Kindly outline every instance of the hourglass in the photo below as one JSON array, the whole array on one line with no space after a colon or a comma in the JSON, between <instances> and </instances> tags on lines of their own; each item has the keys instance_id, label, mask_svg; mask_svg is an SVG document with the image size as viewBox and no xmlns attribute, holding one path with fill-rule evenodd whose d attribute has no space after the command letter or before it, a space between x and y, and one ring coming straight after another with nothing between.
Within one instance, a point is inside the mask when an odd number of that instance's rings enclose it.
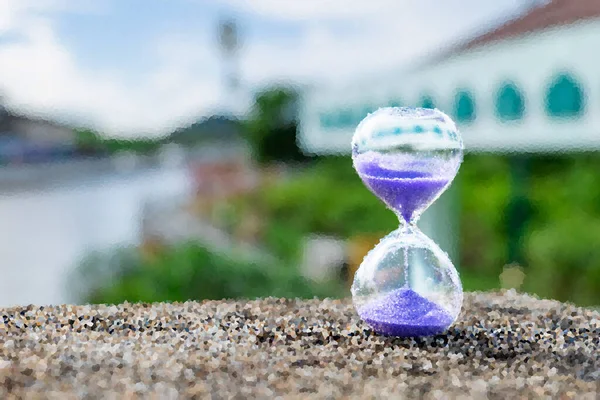
<instances>
[{"instance_id":1,"label":"hourglass","mask_svg":"<svg viewBox=\"0 0 600 400\"><path fill-rule=\"evenodd\" d=\"M448 256L433 241L420 231L416 224L420 216L450 185L457 173L463 158L463 143L455 124L447 115L436 109L390 107L380 109L364 118L358 126L352 140L352 155L354 168L366 186L399 217L400 227L386 236L365 257L355 275L351 291L354 305L360 317L376 331L382 334L402 337L434 335L445 332L459 314L463 299L462 286L457 272Z\"/></svg>"}]
</instances>

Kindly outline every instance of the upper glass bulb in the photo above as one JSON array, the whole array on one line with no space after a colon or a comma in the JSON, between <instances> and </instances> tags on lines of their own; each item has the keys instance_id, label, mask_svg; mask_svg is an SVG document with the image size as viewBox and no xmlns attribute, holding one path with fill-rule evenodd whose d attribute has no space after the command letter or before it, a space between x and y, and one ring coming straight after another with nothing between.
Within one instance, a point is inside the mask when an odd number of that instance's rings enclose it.
<instances>
[{"instance_id":1,"label":"upper glass bulb","mask_svg":"<svg viewBox=\"0 0 600 400\"><path fill-rule=\"evenodd\" d=\"M401 223L416 223L422 212L434 202L448 187L456 175L463 158L463 143L455 123L444 113L436 109L393 107L387 107L370 114L358 125L352 140L352 153L354 168L367 187L399 216Z\"/></svg>"}]
</instances>

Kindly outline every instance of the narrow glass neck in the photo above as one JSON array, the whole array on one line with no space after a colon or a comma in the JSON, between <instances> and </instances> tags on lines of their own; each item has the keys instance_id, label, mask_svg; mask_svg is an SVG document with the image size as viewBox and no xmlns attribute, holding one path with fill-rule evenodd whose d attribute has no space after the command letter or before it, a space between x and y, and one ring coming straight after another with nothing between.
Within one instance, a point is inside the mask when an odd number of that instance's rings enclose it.
<instances>
[{"instance_id":1,"label":"narrow glass neck","mask_svg":"<svg viewBox=\"0 0 600 400\"><path fill-rule=\"evenodd\" d=\"M418 230L417 223L419 219L420 215L414 213L411 219L407 221L403 215L402 214L398 214L399 223L399 231L405 233L409 233L415 231L413 230Z\"/></svg>"}]
</instances>

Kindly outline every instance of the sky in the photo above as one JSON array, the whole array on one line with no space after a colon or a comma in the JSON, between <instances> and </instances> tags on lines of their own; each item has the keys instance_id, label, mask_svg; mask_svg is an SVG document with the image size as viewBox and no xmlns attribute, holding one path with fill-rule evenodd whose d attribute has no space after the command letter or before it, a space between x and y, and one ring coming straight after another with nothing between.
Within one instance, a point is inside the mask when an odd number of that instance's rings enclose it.
<instances>
[{"instance_id":1,"label":"sky","mask_svg":"<svg viewBox=\"0 0 600 400\"><path fill-rule=\"evenodd\" d=\"M375 76L378 72L400 70L426 55L434 53L449 44L470 36L523 11L527 0L134 0L0 0L0 95L8 106L24 113L90 127L107 134L127 137L162 134L211 114L229 111L242 114L251 107L252 92L277 83L326 87ZM237 53L238 69L242 87L234 96L227 91L223 79L224 61L217 42L217 23L224 18L235 18L239 26L241 45Z\"/></svg>"}]
</instances>

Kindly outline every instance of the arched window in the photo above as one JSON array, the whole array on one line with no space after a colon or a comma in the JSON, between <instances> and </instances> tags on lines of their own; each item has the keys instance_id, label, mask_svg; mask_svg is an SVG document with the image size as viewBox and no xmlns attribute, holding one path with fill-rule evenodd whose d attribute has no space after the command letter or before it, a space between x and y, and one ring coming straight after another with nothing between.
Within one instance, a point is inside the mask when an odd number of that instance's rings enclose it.
<instances>
[{"instance_id":1,"label":"arched window","mask_svg":"<svg viewBox=\"0 0 600 400\"><path fill-rule=\"evenodd\" d=\"M476 114L475 109L475 104L474 100L472 96L467 90L461 90L457 92L455 98L454 111L457 121L461 122L466 123L472 122L475 118Z\"/></svg>"},{"instance_id":2,"label":"arched window","mask_svg":"<svg viewBox=\"0 0 600 400\"><path fill-rule=\"evenodd\" d=\"M338 114L337 118L338 126L344 128L350 127L354 125L354 121L355 119L351 110L347 109L342 109Z\"/></svg>"},{"instance_id":3,"label":"arched window","mask_svg":"<svg viewBox=\"0 0 600 400\"><path fill-rule=\"evenodd\" d=\"M525 107L523 95L515 84L511 82L508 82L498 89L495 107L497 117L503 121L514 121L522 119Z\"/></svg>"},{"instance_id":4,"label":"arched window","mask_svg":"<svg viewBox=\"0 0 600 400\"><path fill-rule=\"evenodd\" d=\"M433 109L435 108L435 103L432 97L427 95L423 96L422 95L421 101L420 103L422 108L426 108Z\"/></svg>"},{"instance_id":5,"label":"arched window","mask_svg":"<svg viewBox=\"0 0 600 400\"><path fill-rule=\"evenodd\" d=\"M335 122L333 117L331 113L330 113L325 112L320 114L320 124L322 128L332 128Z\"/></svg>"},{"instance_id":6,"label":"arched window","mask_svg":"<svg viewBox=\"0 0 600 400\"><path fill-rule=\"evenodd\" d=\"M582 87L575 78L568 74L561 74L552 80L547 90L545 102L546 107L546 111L549 116L562 118L565 117L576 117L582 114L584 109L584 95Z\"/></svg>"}]
</instances>

